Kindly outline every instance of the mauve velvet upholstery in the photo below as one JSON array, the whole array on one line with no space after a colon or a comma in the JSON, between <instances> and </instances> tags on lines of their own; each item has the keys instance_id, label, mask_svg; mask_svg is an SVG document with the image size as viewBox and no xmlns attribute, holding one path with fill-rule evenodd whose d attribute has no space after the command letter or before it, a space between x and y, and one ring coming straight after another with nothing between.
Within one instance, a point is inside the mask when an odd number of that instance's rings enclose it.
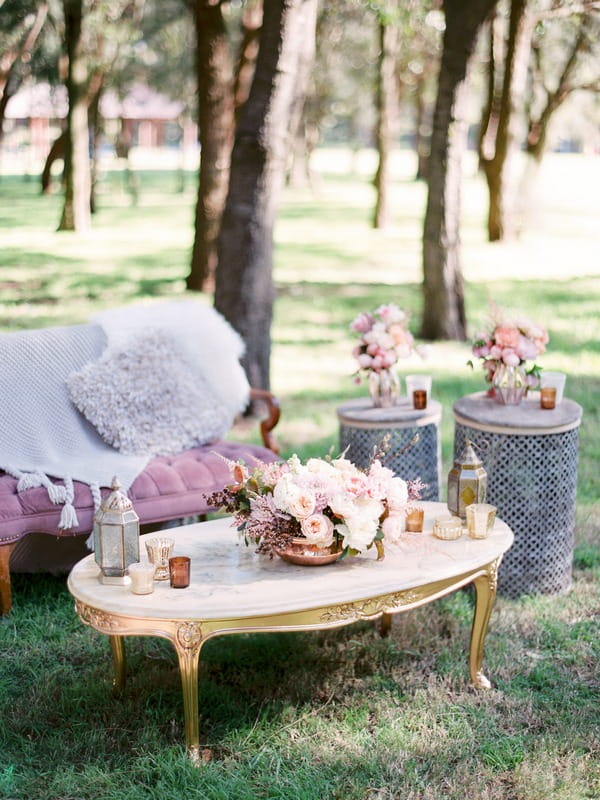
<instances>
[{"instance_id":1,"label":"mauve velvet upholstery","mask_svg":"<svg viewBox=\"0 0 600 800\"><path fill-rule=\"evenodd\" d=\"M230 483L230 474L226 464L220 456L233 460L242 459L250 466L257 461L272 462L279 459L272 451L257 445L247 445L226 441L220 441L190 449L174 456L155 457L137 477L128 492L142 524L158 522L205 513L210 510L204 496ZM18 494L16 490L16 479L0 471L0 545L15 542L28 533L46 533L56 535L73 535L91 532L93 525L93 504L90 489L84 484L74 481L75 497L74 503L79 521L78 528L62 531L57 528L62 506L52 504L45 488L28 489ZM103 497L110 491L102 489Z\"/></svg>"}]
</instances>

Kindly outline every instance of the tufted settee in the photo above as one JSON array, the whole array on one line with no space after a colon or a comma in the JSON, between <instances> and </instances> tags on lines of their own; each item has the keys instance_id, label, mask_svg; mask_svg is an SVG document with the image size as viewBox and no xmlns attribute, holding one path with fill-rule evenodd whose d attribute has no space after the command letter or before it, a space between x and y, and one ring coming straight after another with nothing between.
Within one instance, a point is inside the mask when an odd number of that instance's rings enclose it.
<instances>
[{"instance_id":1,"label":"tufted settee","mask_svg":"<svg viewBox=\"0 0 600 800\"><path fill-rule=\"evenodd\" d=\"M223 487L231 479L227 461L241 459L248 463L277 460L277 447L273 431L279 419L279 406L271 392L247 388L246 402L250 399L261 411L260 429L263 445L246 444L229 440L229 431L213 440L187 447L169 455L154 455L144 460L143 467L125 487L143 526L206 514L210 509L206 501L206 495ZM7 468L8 455L0 453L0 490L0 613L5 614L11 609L11 557L29 535L46 534L59 538L76 537L83 543L92 530L94 514L101 497L108 493L112 475L108 474L96 491L84 480L79 480L75 471L71 480L68 476L69 447L65 437L65 471L47 472L40 482L28 480L35 471L26 474L23 470L33 468L16 463L16 470ZM53 430L52 447L60 464L61 429L59 422L52 426L53 415L52 398L62 393L64 380L57 378L54 386L46 390L35 365L56 357L55 350L43 353L35 351L46 338L33 335L25 338L26 346L19 368L21 377L20 392L26 406L36 409L36 395L46 403L45 413ZM17 385L8 362L12 334L0 335L0 422L6 430L9 412L14 414L13 394ZM25 449L36 434L32 411L25 417L33 426L30 432L26 423L22 431L12 439L13 454L11 464L20 457L13 452L21 440ZM222 375L238 374L241 369L238 358L229 351L221 353L218 373ZM48 330L77 340L92 331L94 340L103 338L91 325ZM68 364L62 367L64 374L81 366L89 357L88 353L73 359L67 357ZM79 416L88 441L99 435L84 417L75 412L76 425ZM95 350L94 357L100 356L107 346L103 340ZM65 495L72 515L64 516ZM51 542L59 542L56 538L38 537ZM12 412L7 409L7 401L13 402Z\"/></svg>"}]
</instances>

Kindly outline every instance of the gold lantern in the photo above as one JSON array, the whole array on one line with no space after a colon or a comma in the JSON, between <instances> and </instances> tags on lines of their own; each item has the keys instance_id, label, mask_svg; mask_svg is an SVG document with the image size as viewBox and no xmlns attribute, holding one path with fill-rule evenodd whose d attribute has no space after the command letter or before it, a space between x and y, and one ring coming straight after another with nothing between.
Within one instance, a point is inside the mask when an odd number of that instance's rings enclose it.
<instances>
[{"instance_id":1,"label":"gold lantern","mask_svg":"<svg viewBox=\"0 0 600 800\"><path fill-rule=\"evenodd\" d=\"M139 561L139 518L134 509L131 500L121 491L118 479L114 476L111 486L111 492L103 501L94 519L93 535L95 559L101 570L99 581L105 584L127 584L131 581L126 573L129 565Z\"/></svg>"},{"instance_id":2,"label":"gold lantern","mask_svg":"<svg viewBox=\"0 0 600 800\"><path fill-rule=\"evenodd\" d=\"M456 460L448 475L447 502L449 511L462 519L466 519L466 507L474 503L485 503L487 484L487 474L481 461L476 454L470 440L466 439L464 449L460 458Z\"/></svg>"}]
</instances>

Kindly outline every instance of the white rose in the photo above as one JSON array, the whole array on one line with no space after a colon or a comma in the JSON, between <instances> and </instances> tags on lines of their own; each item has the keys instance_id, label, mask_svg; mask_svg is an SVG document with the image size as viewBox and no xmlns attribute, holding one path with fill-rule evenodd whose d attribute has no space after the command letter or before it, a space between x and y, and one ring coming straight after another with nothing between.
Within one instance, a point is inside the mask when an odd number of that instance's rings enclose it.
<instances>
[{"instance_id":1,"label":"white rose","mask_svg":"<svg viewBox=\"0 0 600 800\"><path fill-rule=\"evenodd\" d=\"M334 539L334 527L332 521L327 517L321 514L314 514L306 518L301 521L301 531L309 542L325 547L331 545Z\"/></svg>"}]
</instances>

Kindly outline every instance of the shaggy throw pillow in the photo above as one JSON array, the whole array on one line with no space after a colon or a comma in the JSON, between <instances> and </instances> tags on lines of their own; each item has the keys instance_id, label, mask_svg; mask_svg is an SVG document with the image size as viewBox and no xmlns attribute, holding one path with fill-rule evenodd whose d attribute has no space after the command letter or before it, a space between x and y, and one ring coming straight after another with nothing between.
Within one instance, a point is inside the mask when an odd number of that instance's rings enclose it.
<instances>
[{"instance_id":1,"label":"shaggy throw pillow","mask_svg":"<svg viewBox=\"0 0 600 800\"><path fill-rule=\"evenodd\" d=\"M233 421L231 415L203 377L192 368L173 337L164 329L148 329L129 340L126 347L108 348L98 361L89 363L67 378L67 388L71 400L107 443L126 454L167 455L220 438L229 430Z\"/></svg>"}]
</instances>

